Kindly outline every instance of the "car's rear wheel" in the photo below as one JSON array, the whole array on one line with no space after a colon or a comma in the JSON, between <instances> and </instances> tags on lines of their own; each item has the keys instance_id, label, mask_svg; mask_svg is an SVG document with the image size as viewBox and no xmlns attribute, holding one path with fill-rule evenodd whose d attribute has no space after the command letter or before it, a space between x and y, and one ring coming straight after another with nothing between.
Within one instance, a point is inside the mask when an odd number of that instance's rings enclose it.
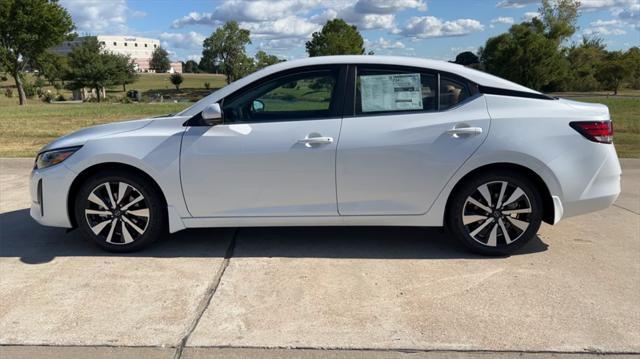
<instances>
[{"instance_id":1,"label":"car's rear wheel","mask_svg":"<svg viewBox=\"0 0 640 359\"><path fill-rule=\"evenodd\" d=\"M140 249L148 245L166 233L166 217L160 193L151 182L143 177L133 175L125 171L110 171L98 173L84 182L78 191L75 202L75 217L78 224L86 236L103 248L115 252L128 252Z\"/></svg>"},{"instance_id":2,"label":"car's rear wheel","mask_svg":"<svg viewBox=\"0 0 640 359\"><path fill-rule=\"evenodd\" d=\"M510 254L523 246L535 236L540 226L542 219L542 201L536 188L525 176L509 171L496 171L489 173L484 173L462 184L453 195L448 207L447 220L447 229L459 242L472 251L486 255L501 255Z\"/></svg>"}]
</instances>

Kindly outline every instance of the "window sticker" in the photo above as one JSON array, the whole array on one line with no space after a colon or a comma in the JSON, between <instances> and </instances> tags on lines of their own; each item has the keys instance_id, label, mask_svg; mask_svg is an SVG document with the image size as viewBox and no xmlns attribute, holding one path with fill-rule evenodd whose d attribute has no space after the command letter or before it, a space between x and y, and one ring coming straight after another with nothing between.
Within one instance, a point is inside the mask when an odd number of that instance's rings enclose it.
<instances>
[{"instance_id":1,"label":"window sticker","mask_svg":"<svg viewBox=\"0 0 640 359\"><path fill-rule=\"evenodd\" d=\"M361 100L362 112L394 111L411 110L423 110L421 78L419 73L413 73L411 74L373 75L360 76Z\"/></svg>"}]
</instances>

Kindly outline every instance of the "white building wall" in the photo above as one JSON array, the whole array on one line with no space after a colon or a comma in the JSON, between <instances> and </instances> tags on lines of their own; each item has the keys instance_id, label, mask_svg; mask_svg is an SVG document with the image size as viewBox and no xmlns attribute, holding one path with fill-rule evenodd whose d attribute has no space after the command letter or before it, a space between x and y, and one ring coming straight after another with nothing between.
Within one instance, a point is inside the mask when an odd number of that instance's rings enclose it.
<instances>
[{"instance_id":1,"label":"white building wall","mask_svg":"<svg viewBox=\"0 0 640 359\"><path fill-rule=\"evenodd\" d=\"M129 55L134 61L139 71L149 71L148 65L154 50L160 46L160 41L156 39L130 36L97 35L97 40L103 44L105 51L123 55ZM61 55L66 55L72 51L74 47L80 46L87 37L79 37L72 41L66 41L59 45L49 50L53 53Z\"/></svg>"}]
</instances>

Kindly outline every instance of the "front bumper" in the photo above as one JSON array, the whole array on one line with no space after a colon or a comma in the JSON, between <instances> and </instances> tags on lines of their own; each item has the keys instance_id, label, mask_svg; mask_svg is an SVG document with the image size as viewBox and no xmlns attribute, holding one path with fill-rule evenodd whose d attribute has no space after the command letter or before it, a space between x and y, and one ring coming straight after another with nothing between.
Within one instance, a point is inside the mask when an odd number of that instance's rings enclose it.
<instances>
[{"instance_id":1,"label":"front bumper","mask_svg":"<svg viewBox=\"0 0 640 359\"><path fill-rule=\"evenodd\" d=\"M42 225L68 228L72 227L71 221L69 217L67 202L69 191L76 174L62 163L45 169L35 169L31 172L30 183L30 187L31 205L30 214L32 218Z\"/></svg>"}]
</instances>

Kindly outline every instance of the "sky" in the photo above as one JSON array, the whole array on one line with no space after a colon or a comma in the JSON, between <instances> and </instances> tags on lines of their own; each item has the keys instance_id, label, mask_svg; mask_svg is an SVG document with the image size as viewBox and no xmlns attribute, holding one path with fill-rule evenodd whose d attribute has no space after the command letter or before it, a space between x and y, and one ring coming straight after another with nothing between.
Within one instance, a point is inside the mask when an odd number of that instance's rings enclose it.
<instances>
[{"instance_id":1,"label":"sky","mask_svg":"<svg viewBox=\"0 0 640 359\"><path fill-rule=\"evenodd\" d=\"M507 31L511 25L536 16L539 0L270 0L61 0L60 4L69 11L80 35L126 35L159 39L173 60L200 60L203 41L227 20L237 20L241 27L250 30L252 42L247 48L248 55L252 55L260 49L285 59L307 57L304 44L326 21L337 17L357 26L365 41L366 51L373 50L376 55L396 55L451 60L460 52L477 50L489 38ZM640 0L582 0L581 15L578 22L579 29L570 41L580 42L584 35L602 37L609 50L621 50L640 45Z\"/></svg>"}]
</instances>

